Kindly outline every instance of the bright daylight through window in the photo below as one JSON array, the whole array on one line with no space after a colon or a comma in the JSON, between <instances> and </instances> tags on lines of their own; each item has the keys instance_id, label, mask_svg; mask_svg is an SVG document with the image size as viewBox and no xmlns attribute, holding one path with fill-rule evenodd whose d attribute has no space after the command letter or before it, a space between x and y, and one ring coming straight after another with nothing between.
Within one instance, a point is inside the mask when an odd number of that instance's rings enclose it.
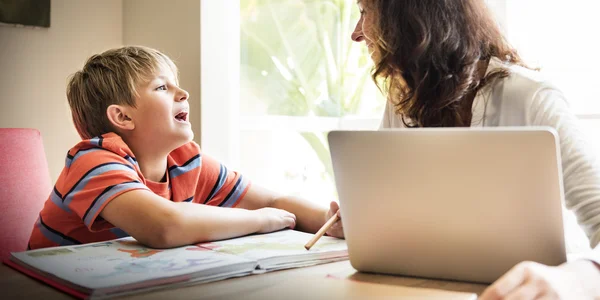
<instances>
[{"instance_id":1,"label":"bright daylight through window","mask_svg":"<svg viewBox=\"0 0 600 300\"><path fill-rule=\"evenodd\" d=\"M364 45L352 42L349 37L360 15L354 0L226 0L202 2L203 71L202 94L202 143L204 150L247 175L255 182L286 193L300 195L310 200L326 203L337 198L326 139L327 132L336 129L378 129L384 105L384 99L370 78L371 62ZM564 92L593 144L600 149L600 97L596 91L600 61L595 58L600 49L593 30L600 27L600 19L595 15L600 9L600 1L578 0L487 0L508 38L531 67L539 67L545 75ZM582 247L586 246L585 238L570 215L569 235Z\"/></svg>"}]
</instances>

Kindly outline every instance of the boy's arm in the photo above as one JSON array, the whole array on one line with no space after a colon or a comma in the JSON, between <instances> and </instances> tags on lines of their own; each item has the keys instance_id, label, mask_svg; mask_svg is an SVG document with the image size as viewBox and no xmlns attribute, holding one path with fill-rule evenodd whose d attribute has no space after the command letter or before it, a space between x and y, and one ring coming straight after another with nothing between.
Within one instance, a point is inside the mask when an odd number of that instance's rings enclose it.
<instances>
[{"instance_id":1,"label":"boy's arm","mask_svg":"<svg viewBox=\"0 0 600 300\"><path fill-rule=\"evenodd\" d=\"M115 226L123 230L142 243L155 248L167 248L196 243L225 239L255 233L265 233L295 226L295 216L287 211L270 208L255 210L249 210L238 208L228 208L211 206L193 203L178 203L167 200L147 190L140 189L127 192L118 196L107 204L100 214L101 217Z\"/></svg>"},{"instance_id":2,"label":"boy's arm","mask_svg":"<svg viewBox=\"0 0 600 300\"><path fill-rule=\"evenodd\" d=\"M267 207L271 207L285 210L293 213L296 217L296 229L307 232L314 233L318 231L327 220L327 215L329 208L317 204L302 198L290 196L283 196L252 183L238 207L252 210Z\"/></svg>"}]
</instances>

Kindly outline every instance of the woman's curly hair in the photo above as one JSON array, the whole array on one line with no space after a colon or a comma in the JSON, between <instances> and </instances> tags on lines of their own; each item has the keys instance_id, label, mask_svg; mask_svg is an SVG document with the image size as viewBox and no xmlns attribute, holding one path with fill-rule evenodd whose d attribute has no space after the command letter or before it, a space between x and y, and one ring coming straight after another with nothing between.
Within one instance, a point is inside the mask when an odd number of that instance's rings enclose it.
<instances>
[{"instance_id":1,"label":"woman's curly hair","mask_svg":"<svg viewBox=\"0 0 600 300\"><path fill-rule=\"evenodd\" d=\"M462 127L470 126L472 116L470 99L482 88L495 80L509 75L508 69L498 69L482 78L478 75L480 63L495 57L508 64L524 65L516 50L509 45L483 0L362 0L369 9L369 13L375 13L374 44L376 48L375 65L372 74L373 79L381 89L387 92L389 101L395 105L396 113L402 115L404 124L408 127Z\"/></svg>"}]
</instances>

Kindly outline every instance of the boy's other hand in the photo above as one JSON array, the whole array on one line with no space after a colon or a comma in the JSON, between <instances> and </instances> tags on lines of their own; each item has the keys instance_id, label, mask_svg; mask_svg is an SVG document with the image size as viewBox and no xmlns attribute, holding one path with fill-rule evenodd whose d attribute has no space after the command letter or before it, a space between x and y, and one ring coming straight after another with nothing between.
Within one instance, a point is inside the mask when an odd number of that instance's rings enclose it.
<instances>
[{"instance_id":1,"label":"boy's other hand","mask_svg":"<svg viewBox=\"0 0 600 300\"><path fill-rule=\"evenodd\" d=\"M334 201L330 202L330 208L326 215L325 220L326 223L334 214L338 214L339 218L340 218L338 222L337 222L327 231L326 232L327 235L339 238L344 238L343 226L341 218L341 212L340 212L338 203Z\"/></svg>"},{"instance_id":2,"label":"boy's other hand","mask_svg":"<svg viewBox=\"0 0 600 300\"><path fill-rule=\"evenodd\" d=\"M274 208L268 207L255 210L259 217L259 221L260 227L258 233L267 233L279 230L286 228L294 228L296 224L296 216L293 214L285 210Z\"/></svg>"}]
</instances>

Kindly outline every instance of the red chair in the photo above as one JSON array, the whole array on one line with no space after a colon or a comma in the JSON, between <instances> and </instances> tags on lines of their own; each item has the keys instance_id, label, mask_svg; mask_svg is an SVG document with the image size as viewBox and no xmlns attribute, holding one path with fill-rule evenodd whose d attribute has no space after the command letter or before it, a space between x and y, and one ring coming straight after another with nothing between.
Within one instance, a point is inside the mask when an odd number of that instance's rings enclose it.
<instances>
[{"instance_id":1,"label":"red chair","mask_svg":"<svg viewBox=\"0 0 600 300\"><path fill-rule=\"evenodd\" d=\"M29 238L38 215L51 190L51 185L47 162L40 132L36 129L0 128L0 262L9 257L10 252L26 250Z\"/></svg>"}]
</instances>

